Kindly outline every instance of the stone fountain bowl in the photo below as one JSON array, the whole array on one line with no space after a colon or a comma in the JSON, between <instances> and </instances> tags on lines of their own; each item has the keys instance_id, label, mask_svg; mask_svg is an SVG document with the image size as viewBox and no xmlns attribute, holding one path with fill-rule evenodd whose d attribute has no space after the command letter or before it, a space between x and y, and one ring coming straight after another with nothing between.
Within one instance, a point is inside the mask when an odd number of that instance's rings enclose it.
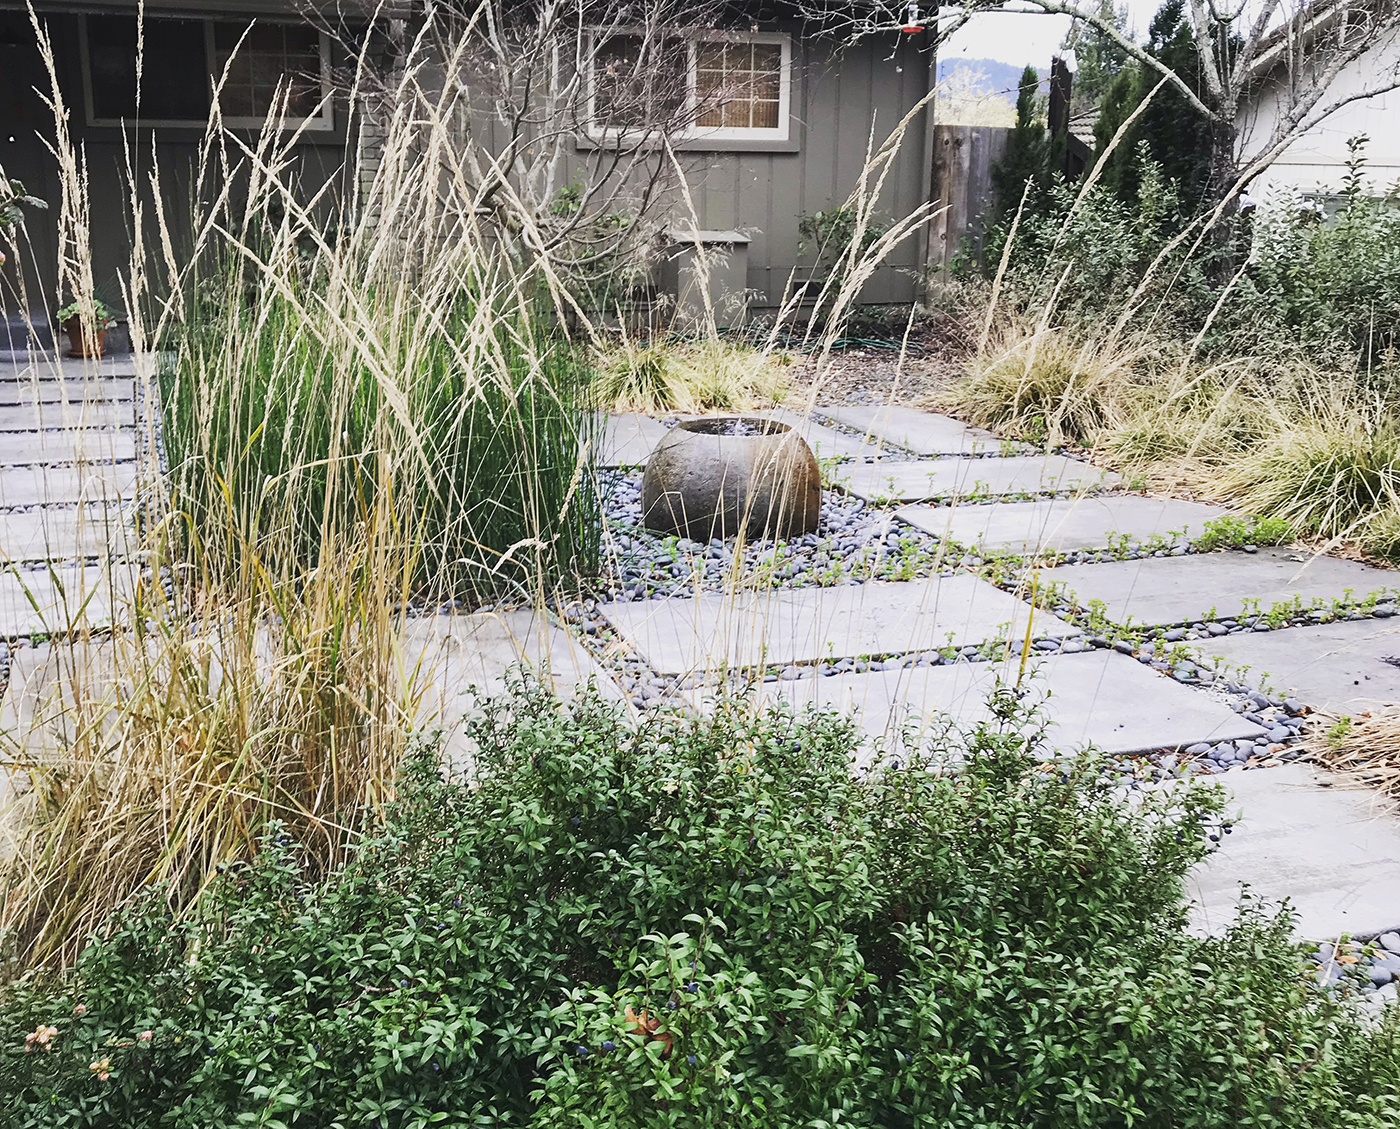
<instances>
[{"instance_id":1,"label":"stone fountain bowl","mask_svg":"<svg viewBox=\"0 0 1400 1129\"><path fill-rule=\"evenodd\" d=\"M821 501L820 470L814 454L802 438L785 424L757 417L715 417L681 422L657 445L646 466L642 486L643 521L648 529L701 541L734 537L742 530L750 540L789 538L817 530Z\"/></svg>"}]
</instances>

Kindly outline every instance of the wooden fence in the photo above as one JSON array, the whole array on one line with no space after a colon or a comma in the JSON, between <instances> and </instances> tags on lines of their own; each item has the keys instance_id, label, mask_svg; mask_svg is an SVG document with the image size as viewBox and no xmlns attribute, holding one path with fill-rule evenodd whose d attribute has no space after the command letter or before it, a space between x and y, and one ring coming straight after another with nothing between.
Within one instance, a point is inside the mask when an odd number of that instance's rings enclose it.
<instances>
[{"instance_id":1,"label":"wooden fence","mask_svg":"<svg viewBox=\"0 0 1400 1129\"><path fill-rule=\"evenodd\" d=\"M963 253L981 260L984 222L994 201L992 169L1006 152L1011 129L1003 127L950 125L936 125L934 131L933 175L934 195L944 209L933 221L930 230L929 263L935 269L947 270L956 256Z\"/></svg>"}]
</instances>

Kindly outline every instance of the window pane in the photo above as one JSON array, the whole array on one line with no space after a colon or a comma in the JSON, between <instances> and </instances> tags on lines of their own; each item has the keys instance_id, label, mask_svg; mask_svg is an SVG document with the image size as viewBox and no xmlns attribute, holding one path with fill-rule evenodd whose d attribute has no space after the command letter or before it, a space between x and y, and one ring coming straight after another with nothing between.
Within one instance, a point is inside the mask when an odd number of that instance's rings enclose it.
<instances>
[{"instance_id":1,"label":"window pane","mask_svg":"<svg viewBox=\"0 0 1400 1129\"><path fill-rule=\"evenodd\" d=\"M144 26L140 118L146 120L205 122L209 107L209 83L203 22L198 20L146 19ZM136 80L136 19L123 16L89 16L87 20L89 67L95 118L133 120L137 117Z\"/></svg>"},{"instance_id":2,"label":"window pane","mask_svg":"<svg viewBox=\"0 0 1400 1129\"><path fill-rule=\"evenodd\" d=\"M683 40L673 37L658 40L621 35L611 37L595 50L593 76L593 122L598 127L633 129L670 127L675 125L686 100L687 49Z\"/></svg>"},{"instance_id":3,"label":"window pane","mask_svg":"<svg viewBox=\"0 0 1400 1129\"><path fill-rule=\"evenodd\" d=\"M753 127L774 129L779 127L779 102L775 101L757 101L753 103L752 112L753 118L752 123Z\"/></svg>"},{"instance_id":4,"label":"window pane","mask_svg":"<svg viewBox=\"0 0 1400 1129\"><path fill-rule=\"evenodd\" d=\"M779 103L782 73L782 47L777 44L740 42L701 43L697 49L696 93L700 114L696 122L700 128L775 129L779 127Z\"/></svg>"},{"instance_id":5,"label":"window pane","mask_svg":"<svg viewBox=\"0 0 1400 1129\"><path fill-rule=\"evenodd\" d=\"M322 95L319 33L314 28L287 24L216 22L214 26L215 66L221 73L228 66L228 79L223 89L221 104L226 117L265 118L272 107L280 84L286 84L288 91L287 117L297 121L315 113Z\"/></svg>"}]
</instances>

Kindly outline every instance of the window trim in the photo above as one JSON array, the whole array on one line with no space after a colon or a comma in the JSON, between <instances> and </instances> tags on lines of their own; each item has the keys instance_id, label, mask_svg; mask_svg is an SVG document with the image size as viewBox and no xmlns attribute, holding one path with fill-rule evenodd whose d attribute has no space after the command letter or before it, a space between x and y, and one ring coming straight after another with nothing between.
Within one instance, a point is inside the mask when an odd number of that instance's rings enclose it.
<instances>
[{"instance_id":1,"label":"window trim","mask_svg":"<svg viewBox=\"0 0 1400 1129\"><path fill-rule=\"evenodd\" d=\"M686 108L689 115L697 112L697 44L713 42L778 44L781 48L779 83L778 126L772 128L758 127L703 127L693 124L675 133L671 139L686 146L711 142L744 143L776 143L785 145L791 141L792 95L794 79L794 56L792 36L785 32L738 32L678 29L674 34L686 42ZM599 46L609 37L641 33L641 28L619 27L607 29L594 29L589 32L587 66L587 96L584 134L588 140L600 145L615 145L634 132L623 128L601 126L595 123L595 65Z\"/></svg>"},{"instance_id":2,"label":"window trim","mask_svg":"<svg viewBox=\"0 0 1400 1129\"><path fill-rule=\"evenodd\" d=\"M326 32L315 28L318 39L322 107L320 113L313 117L301 119L288 119L281 128L283 132L307 131L328 132L335 129L333 100L330 87L331 71L330 40ZM138 123L118 118L100 118L95 116L87 15L79 14L79 39L86 124L91 127L122 127ZM211 110L213 89L221 74L214 71L214 23L219 22L248 24L256 21L218 20L207 16L179 17L188 20L197 19L203 25ZM209 119L150 119L142 117L138 125L146 127L205 130ZM261 130L267 122L265 118L251 116L226 116L220 118L224 127L235 129ZM306 25L286 20L260 20L265 23L298 26Z\"/></svg>"}]
</instances>

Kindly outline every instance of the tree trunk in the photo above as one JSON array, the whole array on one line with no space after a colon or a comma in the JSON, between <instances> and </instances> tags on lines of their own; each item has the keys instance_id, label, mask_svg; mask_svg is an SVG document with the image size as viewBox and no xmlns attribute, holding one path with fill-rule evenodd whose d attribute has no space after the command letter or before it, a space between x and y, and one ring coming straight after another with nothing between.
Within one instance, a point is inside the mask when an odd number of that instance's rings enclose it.
<instances>
[{"instance_id":1,"label":"tree trunk","mask_svg":"<svg viewBox=\"0 0 1400 1129\"><path fill-rule=\"evenodd\" d=\"M1234 115L1223 113L1212 125L1209 136L1210 151L1207 177L1201 205L1201 214L1209 214L1218 207L1232 188L1238 175L1236 147L1238 138ZM1238 209L1237 198L1226 206L1219 219L1206 234L1206 245L1210 252L1207 261L1207 275L1213 283L1224 284L1235 274L1238 257L1234 239Z\"/></svg>"}]
</instances>

